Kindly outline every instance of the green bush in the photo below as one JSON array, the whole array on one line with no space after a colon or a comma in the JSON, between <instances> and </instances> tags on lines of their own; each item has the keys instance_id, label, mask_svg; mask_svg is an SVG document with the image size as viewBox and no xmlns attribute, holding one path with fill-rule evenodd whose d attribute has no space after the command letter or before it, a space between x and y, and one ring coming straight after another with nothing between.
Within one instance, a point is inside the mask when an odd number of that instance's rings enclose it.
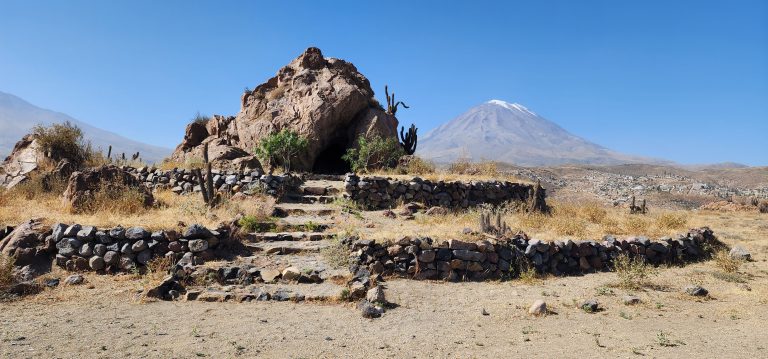
<instances>
[{"instance_id":1,"label":"green bush","mask_svg":"<svg viewBox=\"0 0 768 359\"><path fill-rule=\"evenodd\" d=\"M397 138L384 138L380 136L375 136L371 140L361 136L358 140L358 148L349 148L346 153L342 158L349 163L352 170L356 172L364 172L376 169L386 168L391 168L396 166L399 158L404 155L404 151Z\"/></svg>"},{"instance_id":2,"label":"green bush","mask_svg":"<svg viewBox=\"0 0 768 359\"><path fill-rule=\"evenodd\" d=\"M255 154L266 166L271 168L274 165L281 165L286 173L291 169L291 161L300 153L306 151L308 144L308 140L298 135L295 131L284 129L277 133L271 134L260 141L259 145L254 150Z\"/></svg>"},{"instance_id":3,"label":"green bush","mask_svg":"<svg viewBox=\"0 0 768 359\"><path fill-rule=\"evenodd\" d=\"M81 129L68 121L62 124L53 124L49 126L38 125L34 127L32 132L40 144L43 151L47 153L51 159L58 161L62 159L67 159L79 167L93 156L93 151L90 144L83 139L83 133Z\"/></svg>"}]
</instances>

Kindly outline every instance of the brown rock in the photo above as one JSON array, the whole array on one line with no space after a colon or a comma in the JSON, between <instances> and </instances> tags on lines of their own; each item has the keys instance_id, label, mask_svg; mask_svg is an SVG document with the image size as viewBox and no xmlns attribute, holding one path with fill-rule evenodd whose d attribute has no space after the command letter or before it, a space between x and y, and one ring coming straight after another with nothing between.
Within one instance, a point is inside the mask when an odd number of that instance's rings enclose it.
<instances>
[{"instance_id":1,"label":"brown rock","mask_svg":"<svg viewBox=\"0 0 768 359\"><path fill-rule=\"evenodd\" d=\"M66 190L63 195L63 200L66 205L77 210L97 191L100 191L106 188L117 190L125 190L125 188L130 188L138 190L142 194L144 206L150 206L154 203L154 199L150 190L145 186L141 182L128 172L118 167L111 165L106 165L78 172L74 172L69 178Z\"/></svg>"},{"instance_id":2,"label":"brown rock","mask_svg":"<svg viewBox=\"0 0 768 359\"><path fill-rule=\"evenodd\" d=\"M397 138L397 118L387 114L375 99L369 81L350 63L335 58L324 58L318 48L309 48L300 56L278 71L277 75L250 91L246 91L241 98L241 110L235 118L215 116L204 125L189 124L184 140L177 148L171 158L176 161L182 162L192 158L201 158L202 146L208 142L211 149L226 146L232 155L238 154L235 148L250 153L265 136L289 128L308 139L308 149L291 163L296 170L312 170L318 157L342 154L345 149L356 145L355 140L361 134ZM220 159L219 155L213 155L210 160Z\"/></svg>"}]
</instances>

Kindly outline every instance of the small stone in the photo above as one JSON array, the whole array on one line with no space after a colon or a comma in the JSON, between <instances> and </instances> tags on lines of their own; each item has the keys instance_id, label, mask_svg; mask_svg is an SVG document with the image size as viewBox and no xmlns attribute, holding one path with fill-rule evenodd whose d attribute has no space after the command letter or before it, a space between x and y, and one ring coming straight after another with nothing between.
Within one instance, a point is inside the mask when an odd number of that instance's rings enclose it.
<instances>
[{"instance_id":1,"label":"small stone","mask_svg":"<svg viewBox=\"0 0 768 359\"><path fill-rule=\"evenodd\" d=\"M542 300L536 300L531 306L528 311L529 314L537 316L546 315L547 313L547 308L546 303Z\"/></svg>"},{"instance_id":2,"label":"small stone","mask_svg":"<svg viewBox=\"0 0 768 359\"><path fill-rule=\"evenodd\" d=\"M102 244L96 244L95 246L94 244L93 253L94 255L102 257L106 254L107 250L107 249L106 245Z\"/></svg>"},{"instance_id":3,"label":"small stone","mask_svg":"<svg viewBox=\"0 0 768 359\"><path fill-rule=\"evenodd\" d=\"M63 231L62 235L63 239L65 237L73 238L76 237L78 232L79 232L82 227L78 224L72 224L74 225L68 227Z\"/></svg>"},{"instance_id":4,"label":"small stone","mask_svg":"<svg viewBox=\"0 0 768 359\"><path fill-rule=\"evenodd\" d=\"M79 252L80 256L87 257L89 257L93 255L93 244L91 243L84 243L80 248Z\"/></svg>"},{"instance_id":5,"label":"small stone","mask_svg":"<svg viewBox=\"0 0 768 359\"><path fill-rule=\"evenodd\" d=\"M81 241L75 238L64 238L56 244L56 246L59 255L69 257L79 252L79 248L83 245Z\"/></svg>"},{"instance_id":6,"label":"small stone","mask_svg":"<svg viewBox=\"0 0 768 359\"><path fill-rule=\"evenodd\" d=\"M150 236L150 232L146 231L144 228L140 227L129 227L125 232L125 238L131 240L137 240L148 239Z\"/></svg>"},{"instance_id":7,"label":"small stone","mask_svg":"<svg viewBox=\"0 0 768 359\"><path fill-rule=\"evenodd\" d=\"M105 266L105 262L103 258L99 256L94 256L89 259L89 267L93 270L97 271L103 269Z\"/></svg>"},{"instance_id":8,"label":"small stone","mask_svg":"<svg viewBox=\"0 0 768 359\"><path fill-rule=\"evenodd\" d=\"M489 313L484 309L486 308L482 308L481 313L484 316L488 316L491 314Z\"/></svg>"},{"instance_id":9,"label":"small stone","mask_svg":"<svg viewBox=\"0 0 768 359\"><path fill-rule=\"evenodd\" d=\"M64 238L64 233L68 227L64 224L60 223L57 223L52 226L52 231L53 241L57 243L59 241L63 238Z\"/></svg>"},{"instance_id":10,"label":"small stone","mask_svg":"<svg viewBox=\"0 0 768 359\"><path fill-rule=\"evenodd\" d=\"M83 283L84 281L84 277L80 274L75 274L71 275L65 279L65 284L70 285L78 285Z\"/></svg>"},{"instance_id":11,"label":"small stone","mask_svg":"<svg viewBox=\"0 0 768 359\"><path fill-rule=\"evenodd\" d=\"M208 249L209 245L208 241L204 239L196 239L194 240L190 240L188 243L189 250L194 253L200 252L204 251Z\"/></svg>"},{"instance_id":12,"label":"small stone","mask_svg":"<svg viewBox=\"0 0 768 359\"><path fill-rule=\"evenodd\" d=\"M121 240L125 239L126 231L123 227L117 227L110 230L109 229L108 235L113 239L117 240Z\"/></svg>"},{"instance_id":13,"label":"small stone","mask_svg":"<svg viewBox=\"0 0 768 359\"><path fill-rule=\"evenodd\" d=\"M282 271L282 279L286 280L287 281L293 281L298 279L301 274L300 270L298 268L294 267L289 267Z\"/></svg>"},{"instance_id":14,"label":"small stone","mask_svg":"<svg viewBox=\"0 0 768 359\"><path fill-rule=\"evenodd\" d=\"M77 234L77 238L83 241L90 241L95 239L96 230L94 227L90 226L84 226Z\"/></svg>"},{"instance_id":15,"label":"small stone","mask_svg":"<svg viewBox=\"0 0 768 359\"><path fill-rule=\"evenodd\" d=\"M376 306L367 300L363 300L358 304L358 308L361 312L362 316L365 318L379 318L384 313L384 309L380 307Z\"/></svg>"},{"instance_id":16,"label":"small stone","mask_svg":"<svg viewBox=\"0 0 768 359\"><path fill-rule=\"evenodd\" d=\"M119 259L118 264L120 269L127 271L129 271L135 268L135 263L131 257L129 256L123 255L119 257Z\"/></svg>"},{"instance_id":17,"label":"small stone","mask_svg":"<svg viewBox=\"0 0 768 359\"><path fill-rule=\"evenodd\" d=\"M107 251L104 255L103 259L104 257L105 264L110 265L114 265L118 263L120 256L118 252L114 251Z\"/></svg>"},{"instance_id":18,"label":"small stone","mask_svg":"<svg viewBox=\"0 0 768 359\"><path fill-rule=\"evenodd\" d=\"M262 280L266 283L271 283L275 282L281 275L281 272L278 270L268 269L264 269L260 271L260 272Z\"/></svg>"},{"instance_id":19,"label":"small stone","mask_svg":"<svg viewBox=\"0 0 768 359\"><path fill-rule=\"evenodd\" d=\"M599 306L599 302L595 299L589 299L581 303L580 308L586 312L592 313L596 312L600 309Z\"/></svg>"},{"instance_id":20,"label":"small stone","mask_svg":"<svg viewBox=\"0 0 768 359\"><path fill-rule=\"evenodd\" d=\"M58 286L60 283L60 279L58 278L53 278L45 281L45 285L48 287L52 288Z\"/></svg>"},{"instance_id":21,"label":"small stone","mask_svg":"<svg viewBox=\"0 0 768 359\"><path fill-rule=\"evenodd\" d=\"M191 240L196 239L206 239L213 236L209 230L203 226L199 224L193 224L186 229L183 234L183 238Z\"/></svg>"},{"instance_id":22,"label":"small stone","mask_svg":"<svg viewBox=\"0 0 768 359\"><path fill-rule=\"evenodd\" d=\"M708 294L708 290L700 286L694 285L688 285L684 290L688 295L695 296L707 296Z\"/></svg>"},{"instance_id":23,"label":"small stone","mask_svg":"<svg viewBox=\"0 0 768 359\"><path fill-rule=\"evenodd\" d=\"M751 255L749 251L748 251L744 248L740 246L734 246L730 251L729 253L730 257L736 259L746 261L750 261L751 259Z\"/></svg>"},{"instance_id":24,"label":"small stone","mask_svg":"<svg viewBox=\"0 0 768 359\"><path fill-rule=\"evenodd\" d=\"M628 295L623 297L623 303L626 305L633 305L641 303L641 299L639 297L635 296Z\"/></svg>"},{"instance_id":25,"label":"small stone","mask_svg":"<svg viewBox=\"0 0 768 359\"><path fill-rule=\"evenodd\" d=\"M146 241L142 240L138 240L132 244L131 249L133 253L138 253L148 248Z\"/></svg>"},{"instance_id":26,"label":"small stone","mask_svg":"<svg viewBox=\"0 0 768 359\"><path fill-rule=\"evenodd\" d=\"M383 287L379 285L367 291L366 298L369 302L376 303L386 303L385 292L384 294L384 289Z\"/></svg>"}]
</instances>

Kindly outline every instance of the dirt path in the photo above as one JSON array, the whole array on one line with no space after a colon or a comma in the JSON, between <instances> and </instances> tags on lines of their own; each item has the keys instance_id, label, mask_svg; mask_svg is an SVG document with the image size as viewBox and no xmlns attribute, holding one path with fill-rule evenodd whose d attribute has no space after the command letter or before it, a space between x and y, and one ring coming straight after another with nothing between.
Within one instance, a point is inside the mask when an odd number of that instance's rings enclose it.
<instances>
[{"instance_id":1,"label":"dirt path","mask_svg":"<svg viewBox=\"0 0 768 359\"><path fill-rule=\"evenodd\" d=\"M643 299L643 304L626 307L621 300L626 291L605 286L615 281L615 274L605 273L567 278L554 278L535 285L525 285L520 282L450 283L393 280L388 283L388 299L400 305L377 320L363 319L351 304L263 302L242 303L159 302L141 303L133 298L141 283L121 278L87 274L90 285L57 288L18 302L0 304L0 357L23 358L128 357L132 358L249 357L487 357L491 356L566 357L716 357L743 358L768 356L768 334L764 326L768 318L768 266L764 260L743 265L741 278L746 278L746 283L727 282L712 275L716 270L711 261L682 268L664 268L654 280L657 288L634 293ZM679 293L690 282L699 283L711 291L713 300L696 300ZM527 306L540 297L557 313L540 319L526 315ZM574 307L573 302L588 298L597 298L605 310L592 315Z\"/></svg>"}]
</instances>

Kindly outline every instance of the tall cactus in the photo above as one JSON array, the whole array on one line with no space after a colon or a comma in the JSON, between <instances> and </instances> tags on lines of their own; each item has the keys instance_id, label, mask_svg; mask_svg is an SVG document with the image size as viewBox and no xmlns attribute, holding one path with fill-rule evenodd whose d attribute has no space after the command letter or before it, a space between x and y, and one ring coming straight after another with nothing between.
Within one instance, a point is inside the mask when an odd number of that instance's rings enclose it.
<instances>
[{"instance_id":1,"label":"tall cactus","mask_svg":"<svg viewBox=\"0 0 768 359\"><path fill-rule=\"evenodd\" d=\"M387 100L387 113L393 116L396 114L398 106L401 105L405 108L409 108L404 102L395 100L395 93L393 92L391 96L390 96L388 92L388 88L385 84L385 93Z\"/></svg>"},{"instance_id":2,"label":"tall cactus","mask_svg":"<svg viewBox=\"0 0 768 359\"><path fill-rule=\"evenodd\" d=\"M413 123L409 129L408 133L404 135L404 126L401 126L400 135L401 141L401 145L407 155L412 155L415 153L417 145L417 132L418 130Z\"/></svg>"}]
</instances>

